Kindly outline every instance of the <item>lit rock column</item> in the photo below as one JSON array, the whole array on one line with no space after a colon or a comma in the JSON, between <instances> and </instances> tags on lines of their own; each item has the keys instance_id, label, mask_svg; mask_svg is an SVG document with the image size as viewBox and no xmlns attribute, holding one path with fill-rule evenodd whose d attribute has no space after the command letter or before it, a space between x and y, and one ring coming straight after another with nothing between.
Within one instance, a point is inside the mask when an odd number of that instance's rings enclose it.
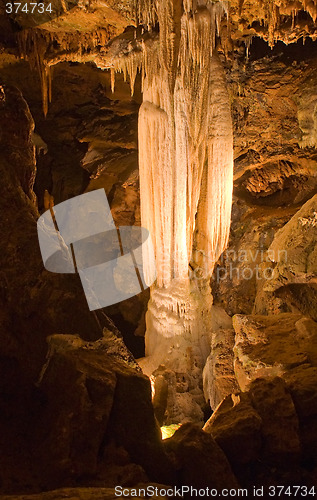
<instances>
[{"instance_id":1,"label":"lit rock column","mask_svg":"<svg viewBox=\"0 0 317 500\"><path fill-rule=\"evenodd\" d=\"M207 0L195 8L189 0L163 0L157 3L157 15L160 26L160 42L150 50L145 49L145 73L143 101L139 116L139 153L142 225L150 231L154 243L157 271L157 283L152 288L146 320L146 358L142 364L144 371L149 375L162 365L176 373L176 381L186 373L187 393L196 390L201 380L202 369L208 355L212 299L209 282L215 263L227 245L229 233L232 198L233 170L233 138L231 112L224 71L214 47L217 30L225 10L221 2L212 3ZM178 406L173 419L189 417L195 412L189 402L188 395L173 403Z\"/></svg>"}]
</instances>

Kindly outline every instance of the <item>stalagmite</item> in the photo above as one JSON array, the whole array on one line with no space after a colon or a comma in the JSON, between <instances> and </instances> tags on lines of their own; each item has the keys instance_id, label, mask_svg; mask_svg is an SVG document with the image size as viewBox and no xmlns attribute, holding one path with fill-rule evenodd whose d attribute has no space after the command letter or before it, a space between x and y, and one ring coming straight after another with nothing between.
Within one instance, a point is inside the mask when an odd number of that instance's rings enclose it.
<instances>
[{"instance_id":1,"label":"stalagmite","mask_svg":"<svg viewBox=\"0 0 317 500\"><path fill-rule=\"evenodd\" d=\"M226 4L222 2L179 0L162 0L153 12L148 1L142 10L146 24L151 24L156 14L160 27L159 45L148 57L145 51L145 75L143 101L139 116L139 154L142 225L151 231L155 249L157 270L157 283L152 289L147 315L146 350L147 357L141 365L149 375L162 364L175 373L175 385L182 375L187 374L187 392L175 396L172 420L180 420L197 414L197 392L204 363L209 353L209 340L212 299L209 282L215 263L227 245L229 233L232 197L233 143L231 113L223 68L214 48L216 35L219 31Z\"/></svg>"}]
</instances>

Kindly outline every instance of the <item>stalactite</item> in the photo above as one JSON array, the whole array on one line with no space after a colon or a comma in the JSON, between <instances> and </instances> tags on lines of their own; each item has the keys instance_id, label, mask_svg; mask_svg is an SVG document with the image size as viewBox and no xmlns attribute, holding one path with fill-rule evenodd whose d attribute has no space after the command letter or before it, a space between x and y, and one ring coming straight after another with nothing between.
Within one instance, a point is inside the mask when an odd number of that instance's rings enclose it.
<instances>
[{"instance_id":1,"label":"stalactite","mask_svg":"<svg viewBox=\"0 0 317 500\"><path fill-rule=\"evenodd\" d=\"M232 196L233 140L230 105L225 82L224 71L215 51L216 35L221 33L222 18L226 15L227 4L223 2L184 0L163 0L155 11L160 27L159 46L146 45L144 53L145 73L143 102L139 116L139 154L142 225L148 228L152 235L156 255L157 273L157 285L152 288L147 317L146 352L149 356L147 373L162 363L177 371L187 370L188 354L190 348L197 367L194 377L197 385L208 350L208 334L212 301L209 281L215 262L227 245L230 223ZM194 261L202 276L191 276L189 264Z\"/></svg>"},{"instance_id":2,"label":"stalactite","mask_svg":"<svg viewBox=\"0 0 317 500\"><path fill-rule=\"evenodd\" d=\"M243 3L244 5L244 0L239 0L239 4L238 9L239 15L240 17L242 13Z\"/></svg>"},{"instance_id":3,"label":"stalactite","mask_svg":"<svg viewBox=\"0 0 317 500\"><path fill-rule=\"evenodd\" d=\"M131 91L131 96L135 95L134 94L134 90L137 73L140 72L142 76L142 82L144 82L145 75L146 61L146 51L144 45L142 51L133 47L126 53L111 58L110 64L111 78L111 85L114 92L114 85L115 73L119 72L123 73L124 81L127 81L127 76L129 79Z\"/></svg>"},{"instance_id":4,"label":"stalactite","mask_svg":"<svg viewBox=\"0 0 317 500\"><path fill-rule=\"evenodd\" d=\"M256 18L267 30L267 38L271 47L273 47L277 40L282 39L280 30L281 30L282 19L289 17L292 19L292 31L295 27L298 14L301 11L307 12L315 24L317 17L317 0L256 0L253 2L255 10L253 11L257 12ZM240 0L239 3L239 15L243 16L243 10L251 8L245 2Z\"/></svg>"},{"instance_id":5,"label":"stalactite","mask_svg":"<svg viewBox=\"0 0 317 500\"><path fill-rule=\"evenodd\" d=\"M84 54L94 50L97 46L104 46L115 33L112 27L105 29L99 29L94 32L83 33L78 31L66 32L53 32L43 29L25 29L17 34L17 39L20 57L29 61L31 68L37 70L39 74L41 85L43 109L45 116L48 110L48 105L51 100L52 77L50 57L50 52L54 43L58 45L60 51L71 52L75 52L77 61L82 60ZM54 60L54 64L59 61Z\"/></svg>"},{"instance_id":6,"label":"stalactite","mask_svg":"<svg viewBox=\"0 0 317 500\"><path fill-rule=\"evenodd\" d=\"M210 71L215 38L220 26L220 20L225 11L222 2L214 4L209 3L204 7L200 6L195 15L187 15L190 2L186 2L181 22L177 62L178 67L170 74L174 64L173 45L175 38L175 25L169 19L159 18L161 28L160 33L160 61L163 54L170 54L168 64L164 65L157 71L157 60L152 54L146 65L146 83L144 93L144 103L140 112L140 148L145 147L140 152L141 162L140 167L145 176L143 182L144 186L152 186L151 191L143 194L143 217L146 225L150 226L156 237L156 250L158 262L164 262L163 271L158 270L158 286L166 286L176 277L184 278L188 276L188 266L191 256L196 215L199 199L201 181L204 164L208 156L208 125L210 118L208 111L210 104ZM177 189L169 203L167 199L166 190L169 185ZM222 241L222 235L218 234L209 236L209 241ZM163 172L161 180L155 172L159 163ZM173 33L172 40L165 40L169 32ZM226 243L228 227L224 231L226 235L223 239ZM212 272L213 262L208 272ZM174 172L170 165L175 164ZM233 163L229 161L229 169ZM153 221L151 214L154 210ZM167 136L171 141L166 141Z\"/></svg>"},{"instance_id":7,"label":"stalactite","mask_svg":"<svg viewBox=\"0 0 317 500\"><path fill-rule=\"evenodd\" d=\"M44 65L43 64L43 69L41 69L41 78L42 98L43 110L44 116L46 116L48 112L49 103L51 102L52 96L52 77L51 70L50 66Z\"/></svg>"},{"instance_id":8,"label":"stalactite","mask_svg":"<svg viewBox=\"0 0 317 500\"><path fill-rule=\"evenodd\" d=\"M40 35L34 30L23 30L18 36L18 42L20 57L28 60L32 69L36 69L39 74L41 86L43 112L46 117L48 109L48 104L51 100L51 71L45 60L45 56L47 47L51 40L51 36L48 34L45 36Z\"/></svg>"},{"instance_id":9,"label":"stalactite","mask_svg":"<svg viewBox=\"0 0 317 500\"><path fill-rule=\"evenodd\" d=\"M249 36L245 41L246 53L246 61L250 60L249 59L250 48L252 44L253 36Z\"/></svg>"},{"instance_id":10,"label":"stalactite","mask_svg":"<svg viewBox=\"0 0 317 500\"><path fill-rule=\"evenodd\" d=\"M112 67L110 71L111 73L111 90L113 94L115 91L115 69L113 68Z\"/></svg>"},{"instance_id":11,"label":"stalactite","mask_svg":"<svg viewBox=\"0 0 317 500\"><path fill-rule=\"evenodd\" d=\"M233 181L232 176L233 171L232 122L230 106L228 100L225 75L218 57L213 57L211 65L211 82L210 115L208 130L208 140L207 144L208 160L205 165L201 189L202 194L200 198L197 216L193 261L195 265L207 272L217 262L228 242L231 214L232 185Z\"/></svg>"}]
</instances>

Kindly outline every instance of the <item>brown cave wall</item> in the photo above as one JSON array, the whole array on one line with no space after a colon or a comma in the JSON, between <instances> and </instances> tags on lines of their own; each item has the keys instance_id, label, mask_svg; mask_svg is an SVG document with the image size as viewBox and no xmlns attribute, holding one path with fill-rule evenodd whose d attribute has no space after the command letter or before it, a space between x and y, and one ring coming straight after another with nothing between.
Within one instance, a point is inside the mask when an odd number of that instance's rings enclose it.
<instances>
[{"instance_id":1,"label":"brown cave wall","mask_svg":"<svg viewBox=\"0 0 317 500\"><path fill-rule=\"evenodd\" d=\"M123 77L119 75L116 80L115 93L111 92L111 79L109 71L101 71L91 64L63 63L54 66L52 99L47 116L43 116L41 91L38 73L30 68L28 63L19 60L12 55L5 55L0 60L2 81L7 84L18 85L28 103L35 122L35 135L33 139L36 146L36 159L37 167L34 188L40 213L44 210L44 191L48 190L53 197L55 204L88 191L96 189L104 188L111 206L114 220L117 225L140 225L140 209L137 146L137 116L141 99L140 80L137 79L134 95L132 98L129 82L123 82ZM139 296L107 309L104 313L109 314L123 333L127 344L138 358L144 355L145 310L148 299L148 291Z\"/></svg>"},{"instance_id":2,"label":"brown cave wall","mask_svg":"<svg viewBox=\"0 0 317 500\"><path fill-rule=\"evenodd\" d=\"M254 38L249 50L249 56L246 60L245 46L240 46L241 55L240 62L228 67L227 73L232 99L235 145L234 196L230 242L215 271L212 286L215 303L223 306L230 315L239 313L250 314L261 301L263 307L261 313L276 313L297 310L314 315L314 285L303 284L307 290L300 293L284 292L276 290L273 295L262 292L265 269L271 267L268 250L276 234L317 191L317 171L316 138L314 121L317 97L315 84L317 77L316 43L308 40L305 45L302 40L288 46L280 42L271 50L263 40Z\"/></svg>"},{"instance_id":3,"label":"brown cave wall","mask_svg":"<svg viewBox=\"0 0 317 500\"><path fill-rule=\"evenodd\" d=\"M151 388L149 379L144 375L121 339L121 334L105 314L90 313L78 276L51 274L44 269L38 244L36 222L39 215L32 187L36 172L35 153L32 134L34 122L26 102L18 88L2 84L0 95L1 207L1 324L0 360L1 372L0 397L0 492L5 493L36 492L67 485L87 483L112 487L119 483L129 485L148 480L172 483L173 471L163 448L151 401Z\"/></svg>"}]
</instances>

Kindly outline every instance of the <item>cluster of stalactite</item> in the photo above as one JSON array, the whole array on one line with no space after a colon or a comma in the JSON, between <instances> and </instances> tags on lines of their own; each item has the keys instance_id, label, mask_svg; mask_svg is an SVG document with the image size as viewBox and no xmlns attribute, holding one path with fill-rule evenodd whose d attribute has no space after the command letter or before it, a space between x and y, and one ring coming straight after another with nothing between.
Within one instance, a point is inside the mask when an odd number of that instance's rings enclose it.
<instances>
[{"instance_id":1,"label":"cluster of stalactite","mask_svg":"<svg viewBox=\"0 0 317 500\"><path fill-rule=\"evenodd\" d=\"M316 21L317 17L317 0L260 0L258 3L264 7L267 11L272 13L273 21L277 23L280 15L291 16L297 15L296 14L301 11L306 11L311 17L314 22Z\"/></svg>"},{"instance_id":2,"label":"cluster of stalactite","mask_svg":"<svg viewBox=\"0 0 317 500\"><path fill-rule=\"evenodd\" d=\"M236 6L236 12L242 23L242 31L243 26L249 30L254 28L256 34L266 39L272 48L278 40L282 40L287 43L295 40L290 36L284 31L290 29L291 31L298 27L299 36L307 36L307 21L301 23L298 15L302 12L306 12L311 18L311 24L315 23L317 18L317 0L251 0L231 0L231 7ZM315 38L316 32L310 34ZM287 22L291 19L291 23ZM259 25L254 26L254 23Z\"/></svg>"},{"instance_id":3,"label":"cluster of stalactite","mask_svg":"<svg viewBox=\"0 0 317 500\"><path fill-rule=\"evenodd\" d=\"M306 31L307 21L298 21L297 16L304 11L310 15L312 24L317 20L317 0L251 0L241 0L221 1L205 0L201 2L197 0L184 0L182 4L182 10L187 16L189 23L196 23L193 14L204 6L214 11L214 24L212 28L212 39L215 40L215 34L225 56L234 48L234 42L231 36L234 29L238 28L246 47L246 55L248 59L250 47L254 36L260 36L267 40L272 48L279 39L287 43L295 41L298 37L310 35L313 39L317 37L317 28L309 33ZM155 48L152 40L143 43L143 54L138 51L132 50L128 53L119 55L111 61L112 85L114 89L115 72L122 72L130 77L131 88L132 94L137 71L142 72L142 89L145 75L151 78L151 67L156 75L157 69L154 56ZM143 26L147 30L151 32L158 24L162 33L160 37L160 44L163 37L167 32L164 23L163 7L164 3L156 0L135 0L134 7L134 13L138 24ZM296 35L291 34L296 24L298 28ZM170 14L178 2L169 3L173 6ZM170 61L169 57L166 58L168 65ZM173 36L171 43L175 42ZM171 19L167 15L166 19Z\"/></svg>"},{"instance_id":4,"label":"cluster of stalactite","mask_svg":"<svg viewBox=\"0 0 317 500\"><path fill-rule=\"evenodd\" d=\"M234 25L240 29L242 38L245 42L247 56L253 36L261 36L267 40L272 47L280 38L287 42L288 38L281 28L286 19L292 19L292 28L296 25L298 14L303 11L307 12L315 23L317 17L317 0L251 0L240 0L222 1L206 0L202 2L197 0L183 0L181 8L188 20L188 26L195 23L194 13L204 7L213 10L212 40L217 36L225 56L231 51L234 44L231 36ZM110 40L116 35L115 28L109 25L105 28L101 28L92 32L73 31L69 32L59 31L42 28L25 29L17 34L20 56L29 60L32 67L37 69L40 75L43 100L43 110L46 115L51 95L51 71L50 67L60 61L67 60L82 62L93 60L97 51L101 52L100 56ZM129 76L132 95L138 70L142 73L142 84L146 75L151 78L151 71L156 72L155 64L155 36L144 42L141 38L136 51L131 43L131 50L123 55L119 53L103 64L102 57L98 57L97 65L104 69L109 68L111 72L111 84L114 91L116 72L123 72L125 79ZM142 25L144 30L151 32L159 25L162 33L161 39L168 32L169 26L164 24L164 19L171 19L170 15L178 2L169 2L170 6L156 0L135 0L132 14L138 25ZM166 55L168 64L173 47L168 47ZM299 31L298 36L306 36L305 27ZM174 44L178 40L173 35L169 44ZM310 36L317 38L317 31ZM143 46L141 51L139 45Z\"/></svg>"},{"instance_id":5,"label":"cluster of stalactite","mask_svg":"<svg viewBox=\"0 0 317 500\"><path fill-rule=\"evenodd\" d=\"M129 54L123 57L118 56L112 59L111 72L111 88L113 93L115 90L115 77L116 73L123 73L125 83L129 79L131 90L131 94L133 97L134 91L135 83L138 72L142 72L142 91L143 87L145 73L144 60L144 55L143 51L137 51L131 50Z\"/></svg>"},{"instance_id":6,"label":"cluster of stalactite","mask_svg":"<svg viewBox=\"0 0 317 500\"><path fill-rule=\"evenodd\" d=\"M236 12L237 16L248 21L248 27L250 28L253 22L259 22L266 30L266 36L271 46L280 38L279 28L285 19L291 18L293 28L296 23L296 18L300 12L306 12L315 24L317 17L317 0L232 0L220 2L226 7L226 9L230 23L230 11ZM158 7L159 3L155 0L135 0L135 14L138 22L144 25L150 30L159 20ZM184 2L184 8L185 12L195 11L202 4L197 0L188 0ZM213 4L217 2L212 0L206 0L205 4Z\"/></svg>"},{"instance_id":7,"label":"cluster of stalactite","mask_svg":"<svg viewBox=\"0 0 317 500\"><path fill-rule=\"evenodd\" d=\"M45 57L48 45L52 42L53 38L51 33L47 32L32 30L22 30L17 36L20 57L28 60L32 69L36 69L39 74L41 83L43 111L46 116L48 109L48 105L52 98L51 90L52 74L49 66L47 65Z\"/></svg>"},{"instance_id":8,"label":"cluster of stalactite","mask_svg":"<svg viewBox=\"0 0 317 500\"><path fill-rule=\"evenodd\" d=\"M104 47L112 37L116 34L115 29L110 27L96 30L93 32L87 32L74 31L70 32L56 31L50 31L43 29L25 29L17 33L17 39L20 58L28 60L31 68L38 71L40 77L42 94L43 111L46 116L52 96L52 72L53 62L63 60L63 53L69 53L74 54L73 59L77 61L84 59L84 54L92 52L98 47ZM53 61L52 53L56 60ZM61 53L60 57L55 55Z\"/></svg>"},{"instance_id":9,"label":"cluster of stalactite","mask_svg":"<svg viewBox=\"0 0 317 500\"><path fill-rule=\"evenodd\" d=\"M160 41L158 50L145 51L145 68L144 99L139 119L140 177L142 197L141 207L143 224L148 227L154 238L158 270L157 286L168 286L175 279L184 279L188 277L190 260L204 256L203 268L206 279L226 245L229 233L232 190L232 135L230 107L226 110L221 109L221 101L228 98L226 93L220 93L216 102L213 95L218 84L224 89L225 83L222 65L214 53L216 35L220 29L221 19L226 13L226 3L200 2L200 8L195 11L189 1L179 2L163 0L157 8L160 30ZM197 257L192 255L196 229L197 248ZM221 121L225 124L222 131Z\"/></svg>"},{"instance_id":10,"label":"cluster of stalactite","mask_svg":"<svg viewBox=\"0 0 317 500\"><path fill-rule=\"evenodd\" d=\"M222 142L231 134L231 122L230 111L222 114L227 130L221 130L221 141L216 143L220 136L214 125L221 114L214 109L212 92L216 92L216 82L221 87L225 85L221 65L213 54L217 35L221 36L222 18L228 16L228 2L214 2L206 0L197 7L196 2L187 0L182 1L164 0L160 2L141 1L138 6L139 22L144 22L150 30L158 22L160 27L158 43L143 43L142 51L136 52L132 51L124 57L113 59L112 78L113 89L115 71L122 71L125 76L129 75L132 93L138 69L142 74L142 85L144 93L144 102L140 114L140 166L143 222L153 235L158 267L158 285L165 285L176 276L184 278L188 275L188 267L192 254L195 226L200 225L198 250L210 260L207 274L212 271L213 265L226 246L229 232L231 203L232 149ZM222 96L220 92L216 99L220 110ZM197 218L197 211L200 202L200 212L208 215ZM165 174L159 176L154 172L158 167ZM201 186L208 186L206 193L201 193ZM171 197L166 196L169 190Z\"/></svg>"}]
</instances>

